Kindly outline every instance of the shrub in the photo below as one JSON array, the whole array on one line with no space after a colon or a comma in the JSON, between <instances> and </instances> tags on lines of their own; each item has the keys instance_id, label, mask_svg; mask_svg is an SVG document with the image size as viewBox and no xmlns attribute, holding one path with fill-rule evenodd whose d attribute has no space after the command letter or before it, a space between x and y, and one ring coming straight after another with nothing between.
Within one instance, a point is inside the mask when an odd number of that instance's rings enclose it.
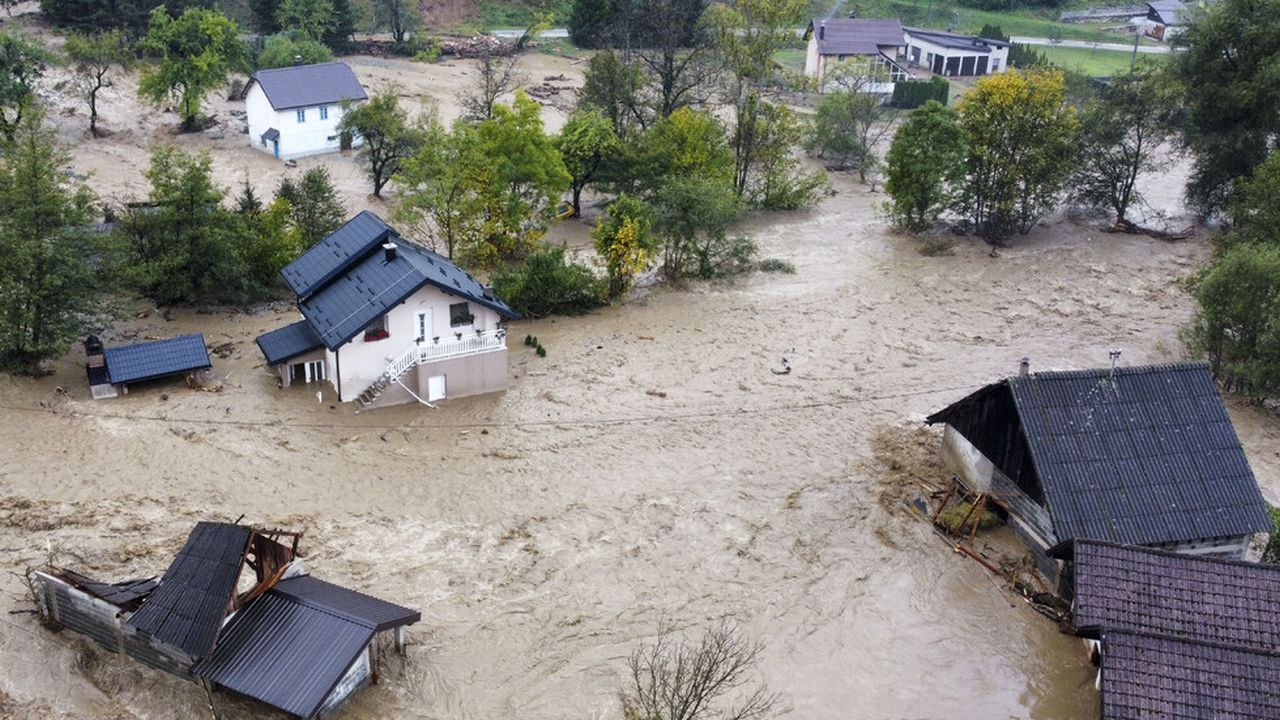
<instances>
[{"instance_id":1,"label":"shrub","mask_svg":"<svg viewBox=\"0 0 1280 720\"><path fill-rule=\"evenodd\" d=\"M258 58L258 67L264 69L287 67L294 65L297 58L301 58L301 64L312 64L332 61L335 57L330 49L317 41L302 37L295 37L288 33L280 33L266 38Z\"/></svg>"},{"instance_id":2,"label":"shrub","mask_svg":"<svg viewBox=\"0 0 1280 720\"><path fill-rule=\"evenodd\" d=\"M523 315L536 318L554 314L579 314L601 305L604 301L602 285L586 265L566 261L564 247L546 246L528 257L522 266L499 271L493 278L495 292ZM530 345L531 337L525 340Z\"/></svg>"},{"instance_id":3,"label":"shrub","mask_svg":"<svg viewBox=\"0 0 1280 720\"><path fill-rule=\"evenodd\" d=\"M757 264L757 268L763 272L773 272L787 274L796 274L796 269L794 264L786 260L775 258L767 258L762 260Z\"/></svg>"},{"instance_id":4,"label":"shrub","mask_svg":"<svg viewBox=\"0 0 1280 720\"><path fill-rule=\"evenodd\" d=\"M894 107L904 109L913 109L923 105L930 100L936 101L943 105L948 103L950 88L950 84L944 77L935 76L929 80L910 80L898 81L895 85L891 102Z\"/></svg>"},{"instance_id":5,"label":"shrub","mask_svg":"<svg viewBox=\"0 0 1280 720\"><path fill-rule=\"evenodd\" d=\"M1261 561L1265 563L1276 564L1280 563L1280 507L1273 506L1268 503L1268 508L1271 519L1273 525L1268 542L1262 554Z\"/></svg>"}]
</instances>

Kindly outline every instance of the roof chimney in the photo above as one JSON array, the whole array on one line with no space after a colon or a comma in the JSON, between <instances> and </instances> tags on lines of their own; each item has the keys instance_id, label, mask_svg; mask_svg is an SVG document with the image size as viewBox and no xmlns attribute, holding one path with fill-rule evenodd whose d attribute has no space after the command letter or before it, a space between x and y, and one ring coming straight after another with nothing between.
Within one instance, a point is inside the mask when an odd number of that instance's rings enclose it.
<instances>
[{"instance_id":1,"label":"roof chimney","mask_svg":"<svg viewBox=\"0 0 1280 720\"><path fill-rule=\"evenodd\" d=\"M295 55L293 64L296 66L301 66L303 63L303 59L301 55Z\"/></svg>"},{"instance_id":2,"label":"roof chimney","mask_svg":"<svg viewBox=\"0 0 1280 720\"><path fill-rule=\"evenodd\" d=\"M397 256L397 245L392 242L388 242L382 245L384 252L384 256L385 262L389 263L395 260Z\"/></svg>"},{"instance_id":3,"label":"roof chimney","mask_svg":"<svg viewBox=\"0 0 1280 720\"><path fill-rule=\"evenodd\" d=\"M1020 359L1019 368L1019 376L1029 376L1030 361L1029 357L1024 357Z\"/></svg>"},{"instance_id":4,"label":"roof chimney","mask_svg":"<svg viewBox=\"0 0 1280 720\"><path fill-rule=\"evenodd\" d=\"M825 39L825 35L826 25L825 21L820 23L818 33L818 37L820 40Z\"/></svg>"}]
</instances>

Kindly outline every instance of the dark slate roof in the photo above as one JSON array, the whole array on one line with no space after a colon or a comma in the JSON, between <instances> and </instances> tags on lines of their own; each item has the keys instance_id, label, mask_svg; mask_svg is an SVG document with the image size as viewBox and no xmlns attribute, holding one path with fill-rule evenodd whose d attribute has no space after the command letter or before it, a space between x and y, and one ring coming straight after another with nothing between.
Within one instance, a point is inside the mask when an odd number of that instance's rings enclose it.
<instances>
[{"instance_id":1,"label":"dark slate roof","mask_svg":"<svg viewBox=\"0 0 1280 720\"><path fill-rule=\"evenodd\" d=\"M284 269L285 278L299 296L299 308L323 344L331 350L339 347L422 287L429 284L460 298L494 310L505 318L516 318L520 315L485 288L480 282L445 258L403 239L377 215L365 210ZM389 240L398 246L396 257L389 263L380 246Z\"/></svg>"},{"instance_id":2,"label":"dark slate roof","mask_svg":"<svg viewBox=\"0 0 1280 720\"><path fill-rule=\"evenodd\" d=\"M111 384L138 382L201 369L209 368L211 364L202 334L197 333L168 339L104 349L104 358Z\"/></svg>"},{"instance_id":3,"label":"dark slate roof","mask_svg":"<svg viewBox=\"0 0 1280 720\"><path fill-rule=\"evenodd\" d=\"M898 19L834 18L825 20L814 18L805 33L805 39L817 35L821 26L825 23L825 35L818 40L818 52L823 55L878 55L880 46L892 46L897 47L905 45L902 25Z\"/></svg>"},{"instance_id":4,"label":"dark slate roof","mask_svg":"<svg viewBox=\"0 0 1280 720\"><path fill-rule=\"evenodd\" d=\"M141 608L125 622L129 625L196 658L207 656L213 648L234 592L251 531L249 527L226 523L199 522L193 529L186 542L162 577L159 586Z\"/></svg>"},{"instance_id":5,"label":"dark slate roof","mask_svg":"<svg viewBox=\"0 0 1280 720\"><path fill-rule=\"evenodd\" d=\"M1062 541L1085 538L1143 545L1232 536L1268 531L1271 525L1266 506L1207 365L1199 362L1115 369L1114 378L1108 369L1038 373L1014 377L987 387L928 418L927 422L947 422L952 413L964 413L970 399L985 392L1007 391L1012 395L1045 497L1056 537Z\"/></svg>"},{"instance_id":6,"label":"dark slate roof","mask_svg":"<svg viewBox=\"0 0 1280 720\"><path fill-rule=\"evenodd\" d=\"M61 568L60 574L82 590L100 599L119 607L129 606L146 599L158 585L158 579L154 577L109 583L98 581L88 576Z\"/></svg>"},{"instance_id":7,"label":"dark slate roof","mask_svg":"<svg viewBox=\"0 0 1280 720\"><path fill-rule=\"evenodd\" d=\"M1257 720L1280 717L1280 656L1270 653L1260 653L1208 643L1188 642L1166 637L1115 632L1108 632L1104 638L1101 671L1102 720L1149 720L1155 718L1233 720Z\"/></svg>"},{"instance_id":8,"label":"dark slate roof","mask_svg":"<svg viewBox=\"0 0 1280 720\"><path fill-rule=\"evenodd\" d=\"M939 46L972 52L988 54L992 52L994 47L1008 47L1010 43L998 40L978 38L979 37L928 29L908 27L904 28L909 36L916 37Z\"/></svg>"},{"instance_id":9,"label":"dark slate roof","mask_svg":"<svg viewBox=\"0 0 1280 720\"><path fill-rule=\"evenodd\" d=\"M214 653L193 668L194 674L283 710L306 719L314 716L351 665L377 631L418 621L420 613L306 576L284 580L240 610L229 623Z\"/></svg>"},{"instance_id":10,"label":"dark slate roof","mask_svg":"<svg viewBox=\"0 0 1280 720\"><path fill-rule=\"evenodd\" d=\"M270 365L275 365L324 346L308 322L304 319L258 336L255 341Z\"/></svg>"},{"instance_id":11,"label":"dark slate roof","mask_svg":"<svg viewBox=\"0 0 1280 720\"><path fill-rule=\"evenodd\" d=\"M274 585L274 590L302 602L319 606L357 622L368 625L379 631L417 622L421 617L418 611L407 608L309 576L305 575L284 580Z\"/></svg>"},{"instance_id":12,"label":"dark slate roof","mask_svg":"<svg viewBox=\"0 0 1280 720\"><path fill-rule=\"evenodd\" d=\"M1074 543L1074 624L1076 633L1093 637L1116 631L1165 635L1184 640L1216 642L1258 651L1280 652L1280 566L1196 557L1131 546L1081 540Z\"/></svg>"},{"instance_id":13,"label":"dark slate roof","mask_svg":"<svg viewBox=\"0 0 1280 720\"><path fill-rule=\"evenodd\" d=\"M303 107L333 104L348 100L367 100L367 95L352 69L343 62L324 63L263 70L254 73L245 87L244 95L255 82L261 86L273 108L279 111Z\"/></svg>"}]
</instances>

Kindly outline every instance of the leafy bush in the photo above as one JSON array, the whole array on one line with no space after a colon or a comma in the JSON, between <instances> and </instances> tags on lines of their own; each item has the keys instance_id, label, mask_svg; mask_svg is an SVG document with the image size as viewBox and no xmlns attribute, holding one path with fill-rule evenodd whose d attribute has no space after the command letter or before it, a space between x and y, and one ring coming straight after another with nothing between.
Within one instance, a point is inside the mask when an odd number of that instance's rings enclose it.
<instances>
[{"instance_id":1,"label":"leafy bush","mask_svg":"<svg viewBox=\"0 0 1280 720\"><path fill-rule=\"evenodd\" d=\"M796 269L794 264L786 260L775 258L766 258L758 262L757 269L763 272L773 272L787 274L796 274Z\"/></svg>"},{"instance_id":2,"label":"leafy bush","mask_svg":"<svg viewBox=\"0 0 1280 720\"><path fill-rule=\"evenodd\" d=\"M530 255L522 266L499 271L493 278L495 292L523 315L536 318L554 314L579 314L604 304L604 289L601 282L596 279L589 268L579 263L567 262L564 247L547 246ZM528 337L525 344L531 345L534 338Z\"/></svg>"},{"instance_id":3,"label":"leafy bush","mask_svg":"<svg viewBox=\"0 0 1280 720\"><path fill-rule=\"evenodd\" d=\"M1280 244L1261 244L1245 242L1233 247L1211 265L1194 283L1194 292L1200 308L1187 334L1189 347L1207 356L1215 375L1231 389L1260 397L1280 397Z\"/></svg>"},{"instance_id":4,"label":"leafy bush","mask_svg":"<svg viewBox=\"0 0 1280 720\"><path fill-rule=\"evenodd\" d=\"M257 66L262 69L287 67L295 64L295 58L301 58L301 64L312 64L332 61L334 56L331 50L320 42L303 37L294 38L290 33L281 33L267 37L258 56Z\"/></svg>"},{"instance_id":5,"label":"leafy bush","mask_svg":"<svg viewBox=\"0 0 1280 720\"><path fill-rule=\"evenodd\" d=\"M944 77L935 76L929 80L905 80L895 83L891 104L896 108L911 109L921 106L930 100L934 100L944 105L948 104L950 84Z\"/></svg>"}]
</instances>

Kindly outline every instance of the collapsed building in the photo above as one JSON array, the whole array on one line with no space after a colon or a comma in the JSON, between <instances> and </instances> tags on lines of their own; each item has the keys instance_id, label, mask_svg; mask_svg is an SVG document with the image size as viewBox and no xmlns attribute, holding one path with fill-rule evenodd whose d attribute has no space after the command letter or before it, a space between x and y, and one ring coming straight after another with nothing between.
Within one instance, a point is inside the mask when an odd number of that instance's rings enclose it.
<instances>
[{"instance_id":1,"label":"collapsed building","mask_svg":"<svg viewBox=\"0 0 1280 720\"><path fill-rule=\"evenodd\" d=\"M353 693L378 680L378 636L392 633L396 650L404 651L404 628L420 620L419 612L307 575L296 549L301 534L231 523L199 522L162 576L107 584L66 568L50 565L35 574L34 587L39 614L48 625L81 633L110 651L201 685L212 703L214 690L219 688L253 698L300 718L330 717Z\"/></svg>"}]
</instances>

